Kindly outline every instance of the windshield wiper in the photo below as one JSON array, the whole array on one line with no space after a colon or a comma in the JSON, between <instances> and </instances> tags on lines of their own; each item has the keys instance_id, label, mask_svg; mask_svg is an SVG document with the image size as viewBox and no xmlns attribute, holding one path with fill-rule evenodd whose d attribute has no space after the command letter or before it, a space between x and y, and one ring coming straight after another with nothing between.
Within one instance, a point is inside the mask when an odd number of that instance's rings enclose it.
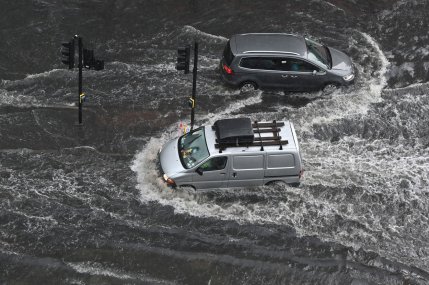
<instances>
[{"instance_id":1,"label":"windshield wiper","mask_svg":"<svg viewBox=\"0 0 429 285\"><path fill-rule=\"evenodd\" d=\"M201 133L200 135L198 135L194 138L192 138L192 140L186 143L189 145L192 144L195 140L201 137Z\"/></svg>"}]
</instances>

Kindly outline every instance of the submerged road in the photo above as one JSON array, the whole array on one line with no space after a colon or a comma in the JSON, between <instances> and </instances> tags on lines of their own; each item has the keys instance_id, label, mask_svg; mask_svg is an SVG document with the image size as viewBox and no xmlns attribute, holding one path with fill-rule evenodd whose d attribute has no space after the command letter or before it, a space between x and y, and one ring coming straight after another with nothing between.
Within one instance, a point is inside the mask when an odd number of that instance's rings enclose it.
<instances>
[{"instance_id":1,"label":"submerged road","mask_svg":"<svg viewBox=\"0 0 429 285\"><path fill-rule=\"evenodd\" d=\"M44 1L4 3L1 22L0 85L0 284L391 284L429 284L429 38L427 34L429 4L426 0L406 1L260 1L110 1ZM216 119L247 116L255 120L291 120L295 124L306 171L300 189L281 186L246 189L217 189L207 192L171 191L159 180L157 152L164 143L179 134L178 124L190 121L187 100L191 93L191 76L175 71L176 47L195 40L200 44L196 124L212 124ZM220 80L217 69L224 45L232 34L247 32L283 32L303 34L343 51L351 56L357 72L356 84L325 96L321 92L297 93L258 91L243 94L225 86ZM76 34L82 35L88 48L93 48L98 58L106 59L105 71L84 71L84 91L89 102L84 103L84 126L76 126L77 72L68 70L60 62L60 43Z\"/></svg>"}]
</instances>

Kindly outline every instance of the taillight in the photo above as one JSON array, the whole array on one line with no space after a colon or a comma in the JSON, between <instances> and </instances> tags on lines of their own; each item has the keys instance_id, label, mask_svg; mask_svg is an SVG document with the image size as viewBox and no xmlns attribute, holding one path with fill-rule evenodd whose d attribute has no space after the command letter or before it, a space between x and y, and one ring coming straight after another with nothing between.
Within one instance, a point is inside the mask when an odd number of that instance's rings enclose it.
<instances>
[{"instance_id":1,"label":"taillight","mask_svg":"<svg viewBox=\"0 0 429 285\"><path fill-rule=\"evenodd\" d=\"M233 70L228 66L225 64L223 64L223 68L226 73L230 75L231 75L233 74Z\"/></svg>"},{"instance_id":2,"label":"taillight","mask_svg":"<svg viewBox=\"0 0 429 285\"><path fill-rule=\"evenodd\" d=\"M301 169L299 173L299 179L301 179L303 177L304 173L304 169Z\"/></svg>"}]
</instances>

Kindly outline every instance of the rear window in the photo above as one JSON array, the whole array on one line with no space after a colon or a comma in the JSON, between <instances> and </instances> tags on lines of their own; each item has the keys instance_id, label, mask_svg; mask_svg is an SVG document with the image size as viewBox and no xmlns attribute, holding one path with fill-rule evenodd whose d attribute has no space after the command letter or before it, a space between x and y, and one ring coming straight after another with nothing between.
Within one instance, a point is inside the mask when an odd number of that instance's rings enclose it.
<instances>
[{"instance_id":1,"label":"rear window","mask_svg":"<svg viewBox=\"0 0 429 285\"><path fill-rule=\"evenodd\" d=\"M276 67L272 58L254 57L246 57L248 58L243 58L240 62L240 66L245 68L254 69L274 70L276 70Z\"/></svg>"},{"instance_id":2,"label":"rear window","mask_svg":"<svg viewBox=\"0 0 429 285\"><path fill-rule=\"evenodd\" d=\"M273 155L268 155L268 168L272 169L273 168L278 168L295 167L295 162L294 155L290 154L271 154Z\"/></svg>"},{"instance_id":3,"label":"rear window","mask_svg":"<svg viewBox=\"0 0 429 285\"><path fill-rule=\"evenodd\" d=\"M223 57L227 65L231 65L232 62L234 58L234 56L231 50L230 45L230 41L228 41L227 45L226 45L223 53Z\"/></svg>"}]
</instances>

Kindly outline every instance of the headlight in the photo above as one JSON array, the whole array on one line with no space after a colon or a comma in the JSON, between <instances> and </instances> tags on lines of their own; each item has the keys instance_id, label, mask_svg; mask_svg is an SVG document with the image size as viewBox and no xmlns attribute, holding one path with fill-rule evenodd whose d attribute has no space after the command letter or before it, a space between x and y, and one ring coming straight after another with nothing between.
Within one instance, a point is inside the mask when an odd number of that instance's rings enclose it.
<instances>
[{"instance_id":1,"label":"headlight","mask_svg":"<svg viewBox=\"0 0 429 285\"><path fill-rule=\"evenodd\" d=\"M175 187L176 185L175 181L167 176L166 174L163 174L163 178L164 180L167 184L167 185Z\"/></svg>"},{"instance_id":2,"label":"headlight","mask_svg":"<svg viewBox=\"0 0 429 285\"><path fill-rule=\"evenodd\" d=\"M344 76L343 77L344 80L346 81L350 81L354 79L355 76L352 72L351 74Z\"/></svg>"}]
</instances>

